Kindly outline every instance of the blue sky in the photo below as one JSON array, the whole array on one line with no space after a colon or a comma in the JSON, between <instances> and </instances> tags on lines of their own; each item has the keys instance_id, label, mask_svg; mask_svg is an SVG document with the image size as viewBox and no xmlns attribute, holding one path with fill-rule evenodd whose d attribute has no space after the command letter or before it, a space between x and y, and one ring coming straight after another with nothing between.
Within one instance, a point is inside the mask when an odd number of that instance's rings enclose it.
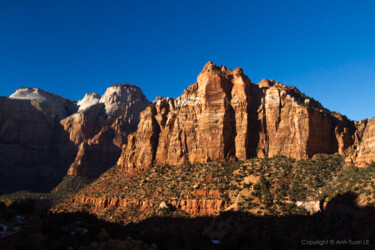
<instances>
[{"instance_id":1,"label":"blue sky","mask_svg":"<svg viewBox=\"0 0 375 250\"><path fill-rule=\"evenodd\" d=\"M151 101L157 96L167 96L176 97L182 94L183 90L193 83L206 62L210 60L230 68L241 67L255 84L264 78L279 80L284 84L296 86L303 92L321 102L325 107L343 114L354 120L373 117L375 113L375 1L164 1L57 1L32 1L0 0L0 96L8 96L19 87L38 87L73 100L81 99L87 91L103 94L106 88L116 83L131 83L139 86Z\"/></svg>"}]
</instances>

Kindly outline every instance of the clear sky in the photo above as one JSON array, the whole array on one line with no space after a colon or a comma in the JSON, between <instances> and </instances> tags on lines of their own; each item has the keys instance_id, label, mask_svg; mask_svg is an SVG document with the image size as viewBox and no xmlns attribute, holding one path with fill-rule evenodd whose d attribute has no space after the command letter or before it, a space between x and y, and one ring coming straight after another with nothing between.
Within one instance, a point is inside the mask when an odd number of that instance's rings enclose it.
<instances>
[{"instance_id":1,"label":"clear sky","mask_svg":"<svg viewBox=\"0 0 375 250\"><path fill-rule=\"evenodd\" d=\"M274 79L288 85L294 85L308 95L318 100L329 109L346 115L352 120L375 117L375 1L333 1L300 0L296 1L162 1L110 1L24 0L0 0L0 96L8 96L19 87L38 87L73 100L81 99L86 92L104 93L106 88L116 83L131 83L139 86L151 101L157 96L176 97L182 94L183 90L193 83L206 62L210 60L217 64L225 65L229 68L241 67L255 84L264 78Z\"/></svg>"}]
</instances>

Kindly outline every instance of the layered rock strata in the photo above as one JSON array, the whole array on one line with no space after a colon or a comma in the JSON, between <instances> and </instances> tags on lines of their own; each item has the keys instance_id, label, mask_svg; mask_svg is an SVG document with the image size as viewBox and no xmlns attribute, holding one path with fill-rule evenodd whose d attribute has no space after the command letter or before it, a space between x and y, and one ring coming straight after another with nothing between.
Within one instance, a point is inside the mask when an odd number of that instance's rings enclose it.
<instances>
[{"instance_id":1,"label":"layered rock strata","mask_svg":"<svg viewBox=\"0 0 375 250\"><path fill-rule=\"evenodd\" d=\"M91 210L97 212L103 210L126 208L127 206L131 206L139 210L148 210L155 205L147 200L142 200L122 198L115 197L109 198L107 197L99 198L80 196L75 196L70 203L75 204L85 204L89 205ZM171 201L170 205L173 209L177 209L185 212L191 215L212 215L217 214L221 211L228 207L228 203L226 201L218 199L211 200L201 199L193 199L191 200L177 200Z\"/></svg>"},{"instance_id":2,"label":"layered rock strata","mask_svg":"<svg viewBox=\"0 0 375 250\"><path fill-rule=\"evenodd\" d=\"M347 161L351 163L355 163L359 167L365 167L367 163L375 162L375 117L371 119L366 119L355 123L357 129L355 133L355 139L353 149L354 147L354 152L348 157Z\"/></svg>"},{"instance_id":3,"label":"layered rock strata","mask_svg":"<svg viewBox=\"0 0 375 250\"><path fill-rule=\"evenodd\" d=\"M270 157L276 155L283 155L300 159L305 159L319 153L332 153L349 154L352 150L353 137L355 130L354 123L337 113L332 113L324 108L316 101L305 96L294 87L289 87L273 81L264 80L257 84L253 84L240 67L230 71L224 66L217 66L209 61L198 76L197 81L184 91L183 95L175 99L171 98L159 98L142 112L138 130L128 137L128 144L124 146L118 163L124 171L143 171L155 165L160 164L178 165L186 162L195 163L205 163L211 160L224 160L234 157L243 160L254 156L263 157Z\"/></svg>"}]
</instances>

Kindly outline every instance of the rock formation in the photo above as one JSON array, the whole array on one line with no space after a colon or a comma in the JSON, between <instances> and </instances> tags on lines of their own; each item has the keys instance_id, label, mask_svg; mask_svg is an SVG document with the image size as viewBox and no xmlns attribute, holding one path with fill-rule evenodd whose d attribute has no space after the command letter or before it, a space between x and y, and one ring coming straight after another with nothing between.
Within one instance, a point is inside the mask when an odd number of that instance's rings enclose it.
<instances>
[{"instance_id":1,"label":"rock formation","mask_svg":"<svg viewBox=\"0 0 375 250\"><path fill-rule=\"evenodd\" d=\"M345 117L337 113L332 113L325 109L317 102L308 98L301 93L294 87L289 87L279 84L262 89L263 95L260 102L260 106L257 111L260 124L257 156L262 157L271 157L275 155L283 155L299 159L306 159L318 153L338 153L344 155L350 152L353 139L352 138L355 128L352 122Z\"/></svg>"},{"instance_id":2,"label":"rock formation","mask_svg":"<svg viewBox=\"0 0 375 250\"><path fill-rule=\"evenodd\" d=\"M270 157L276 155L283 155L300 159L305 159L319 153L332 153L349 154L352 149L353 137L355 130L354 123L350 121L344 116L330 112L324 108L316 101L307 97L294 87L290 87L264 79L257 85L253 84L240 67L230 71L224 66L218 66L208 61L196 82L184 91L183 95L175 99L171 98L159 98L142 112L138 130L128 137L128 144L124 146L118 163L124 171L142 171L151 167L156 164L164 164L177 165L187 162L194 163L203 163L213 160L223 160L235 157L241 160L256 156L261 157Z\"/></svg>"},{"instance_id":3,"label":"rock formation","mask_svg":"<svg viewBox=\"0 0 375 250\"><path fill-rule=\"evenodd\" d=\"M74 158L75 148L67 136L63 128L59 123L60 118L69 114L74 108L74 103L68 100L36 88L22 88L8 98L0 98L0 176L1 180L0 193L6 193L26 189L38 191L44 191L53 188L65 174L67 169L66 166L67 162L72 162Z\"/></svg>"},{"instance_id":4,"label":"rock formation","mask_svg":"<svg viewBox=\"0 0 375 250\"><path fill-rule=\"evenodd\" d=\"M352 167L344 167L344 161L363 165L374 159L375 119L353 122L338 113L327 110L318 102L308 97L295 88L286 86L272 80L265 79L254 85L240 68L233 70L208 62L198 77L197 82L187 88L181 96L175 99L158 97L141 113L137 131L128 135L128 143L123 145L118 164L99 177L96 181L82 189L73 198L53 207L52 211L58 213L84 211L114 223L137 225L160 218L168 220L196 217L205 218L217 218L223 216L224 220L211 225L215 233L234 223L231 218L236 214L246 217L252 214L258 219L275 215L279 218L299 217L304 213L320 217L324 214L334 213L325 201L337 194L354 190L362 194L363 204L373 204L372 168L360 169ZM110 155L111 148L104 154L102 145L121 145L109 141L105 143L95 144L100 133L110 133L102 139L113 139L116 134L110 125L94 126L107 120L95 114L101 110L108 115L116 111L116 106L105 108L112 98L95 98L89 102L95 104L63 121L65 129L70 132L70 140L80 147L75 163L70 169L70 174L83 173L87 174L104 155ZM240 227L252 223L247 220L228 230L248 231ZM90 148L100 145L95 152ZM89 116L98 119L90 121ZM95 161L87 165L81 163ZM158 228L159 224L149 228Z\"/></svg>"},{"instance_id":5,"label":"rock formation","mask_svg":"<svg viewBox=\"0 0 375 250\"><path fill-rule=\"evenodd\" d=\"M158 98L150 105L140 89L133 85L125 84L117 84L107 89L103 96L93 93L89 93L77 103L37 88L20 88L8 98L0 98L0 171L2 184L12 179L7 177L24 176L26 181L16 181L20 183L27 183L29 177L34 175L33 183L44 183L37 176L43 179L60 178L65 174L97 177L117 162L124 172L141 172L157 164L179 165L186 162L193 163L205 163L215 159L221 161L233 158L242 160L254 157L271 157L277 155L283 155L299 159L307 159L318 153L337 153L348 156L347 162L363 166L375 159L375 118L354 123L338 113L327 110L318 102L306 96L297 89L266 79L257 84L253 84L240 67L233 70L208 62L198 76L197 82L188 87L179 98Z\"/></svg>"},{"instance_id":6,"label":"rock formation","mask_svg":"<svg viewBox=\"0 0 375 250\"><path fill-rule=\"evenodd\" d=\"M139 119L139 113L148 106L149 102L138 87L128 84L118 84L108 88L104 95L100 98L98 94L92 93L86 94L85 98L78 102L79 108L78 112L62 120L61 123L69 135L70 140L78 147L78 152L76 158L70 166L68 171L68 175L75 175L96 177L115 164L117 159L121 152L121 146L127 142L127 135L136 129Z\"/></svg>"},{"instance_id":7,"label":"rock formation","mask_svg":"<svg viewBox=\"0 0 375 250\"><path fill-rule=\"evenodd\" d=\"M9 96L9 99L26 100L30 100L38 103L40 107L39 110L47 115L60 120L73 113L76 112L77 108L75 102L61 97L52 93L43 90L38 88L19 88L16 92Z\"/></svg>"},{"instance_id":8,"label":"rock formation","mask_svg":"<svg viewBox=\"0 0 375 250\"><path fill-rule=\"evenodd\" d=\"M126 143L128 133L135 130L139 121L139 113L150 103L139 88L133 85L124 84L111 86L102 97L94 93L90 93L77 103L37 88L20 88L8 98L0 98L0 167L1 185L0 192L11 192L21 189L29 189L39 191L45 191L54 187L65 174L95 177L115 164L121 152L121 145Z\"/></svg>"},{"instance_id":9,"label":"rock formation","mask_svg":"<svg viewBox=\"0 0 375 250\"><path fill-rule=\"evenodd\" d=\"M87 204L93 211L97 212L102 210L107 211L111 209L113 210L130 206L134 207L140 210L149 210L154 204L147 200L141 200L121 198L116 197L110 198L105 197L99 198L89 197L76 195L71 201L70 205L77 204ZM199 216L206 215L210 215L219 214L220 211L228 207L228 203L223 200L216 199L214 200L200 199L202 200L184 200L172 201L170 205L173 209L177 209L185 212L191 215ZM168 209L168 205L164 202L161 202L162 206L159 205L159 209L163 209L164 204Z\"/></svg>"},{"instance_id":10,"label":"rock formation","mask_svg":"<svg viewBox=\"0 0 375 250\"><path fill-rule=\"evenodd\" d=\"M371 119L366 119L355 123L357 129L355 133L354 151L353 154L348 157L348 162L353 163L353 162L359 167L364 167L368 163L375 162L375 117Z\"/></svg>"}]
</instances>

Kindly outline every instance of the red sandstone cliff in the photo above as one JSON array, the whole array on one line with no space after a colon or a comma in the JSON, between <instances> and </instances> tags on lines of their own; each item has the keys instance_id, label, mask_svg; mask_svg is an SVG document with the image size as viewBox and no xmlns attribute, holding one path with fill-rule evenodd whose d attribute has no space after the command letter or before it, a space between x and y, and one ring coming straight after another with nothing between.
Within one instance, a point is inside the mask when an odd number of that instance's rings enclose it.
<instances>
[{"instance_id":1,"label":"red sandstone cliff","mask_svg":"<svg viewBox=\"0 0 375 250\"><path fill-rule=\"evenodd\" d=\"M141 211L145 211L149 212L150 208L155 205L151 202L147 200L142 200L132 199L113 197L112 198L106 197L99 198L80 196L77 195L71 200L69 204L87 204L91 211L98 213L98 211L107 211L111 209L117 209L121 208L123 209L131 206L136 209ZM184 200L182 199L180 200L171 201L170 205L175 208L179 210L183 211L191 215L212 215L217 214L228 207L228 203L226 201L218 199L209 200L205 199L200 199Z\"/></svg>"},{"instance_id":2,"label":"red sandstone cliff","mask_svg":"<svg viewBox=\"0 0 375 250\"><path fill-rule=\"evenodd\" d=\"M354 150L353 154L350 155L347 160L349 162L353 162L359 167L364 167L368 163L375 162L375 117L371 119L366 119L355 123L357 129L355 133Z\"/></svg>"},{"instance_id":3,"label":"red sandstone cliff","mask_svg":"<svg viewBox=\"0 0 375 250\"><path fill-rule=\"evenodd\" d=\"M185 162L196 163L204 163L211 160L224 160L234 156L241 160L256 156L261 157L270 157L279 154L300 159L304 159L319 153L332 153L349 154L352 149L353 137L355 129L354 124L346 118L336 113L331 113L314 100L310 99L301 93L294 87L289 87L272 81L264 80L257 85L253 84L240 68L231 71L224 66L217 66L209 61L197 78L197 82L184 91L183 95L176 99L170 98L157 100L142 113L137 131L128 137L128 144L124 146L118 163L124 171L142 171L149 168L155 164L163 164L178 165Z\"/></svg>"},{"instance_id":4,"label":"red sandstone cliff","mask_svg":"<svg viewBox=\"0 0 375 250\"><path fill-rule=\"evenodd\" d=\"M353 162L360 166L375 160L375 118L354 123L337 113L331 113L314 100L301 93L294 87L290 87L266 79L257 84L253 84L240 68L233 70L208 62L198 77L197 82L187 88L179 98L160 98L150 105L140 89L132 85L115 85L109 88L102 97L94 93L88 94L77 103L36 88L21 88L8 98L0 98L0 154L2 183L15 176L34 177L62 177L66 172L70 175L97 176L116 163L125 171L142 171L156 164L204 163L213 160L223 160L233 157L244 159L256 156L261 157L270 157L278 154L303 159L310 157L318 153L337 153L348 156L347 162ZM139 121L138 130L127 137L129 133L136 130Z\"/></svg>"}]
</instances>

